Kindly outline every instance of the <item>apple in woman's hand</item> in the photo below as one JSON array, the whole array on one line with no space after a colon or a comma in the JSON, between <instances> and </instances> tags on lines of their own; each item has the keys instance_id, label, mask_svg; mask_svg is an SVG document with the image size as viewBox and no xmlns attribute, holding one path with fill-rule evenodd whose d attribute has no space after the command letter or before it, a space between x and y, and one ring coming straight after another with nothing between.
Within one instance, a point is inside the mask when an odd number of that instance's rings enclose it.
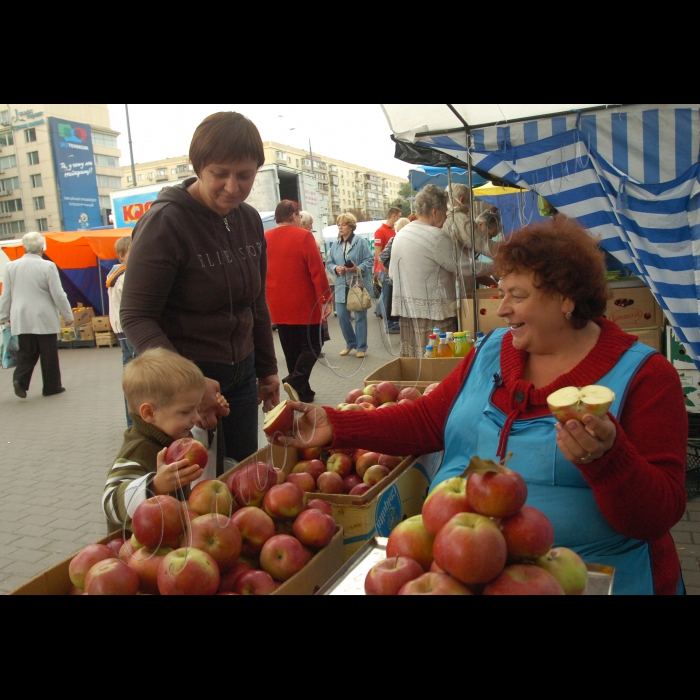
<instances>
[{"instance_id":1,"label":"apple in woman's hand","mask_svg":"<svg viewBox=\"0 0 700 700\"><path fill-rule=\"evenodd\" d=\"M606 414L615 399L615 393L608 388L600 385L591 385L581 388L572 386L563 388L550 394L546 399L551 412L562 423L572 419L580 421L585 414L591 414L601 418Z\"/></svg>"}]
</instances>

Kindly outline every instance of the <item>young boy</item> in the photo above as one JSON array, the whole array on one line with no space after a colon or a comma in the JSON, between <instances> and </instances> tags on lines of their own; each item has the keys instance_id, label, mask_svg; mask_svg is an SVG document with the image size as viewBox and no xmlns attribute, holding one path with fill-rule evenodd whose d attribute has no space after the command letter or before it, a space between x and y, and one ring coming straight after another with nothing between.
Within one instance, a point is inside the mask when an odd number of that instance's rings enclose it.
<instances>
[{"instance_id":1,"label":"young boy","mask_svg":"<svg viewBox=\"0 0 700 700\"><path fill-rule=\"evenodd\" d=\"M132 241L131 235L118 238L115 244L115 249L120 263L115 265L107 276L106 285L108 291L110 324L118 339L122 350L122 361L124 367L136 356L136 352L123 331L119 317L125 270ZM127 428L133 424L125 400Z\"/></svg>"},{"instance_id":2,"label":"young boy","mask_svg":"<svg viewBox=\"0 0 700 700\"><path fill-rule=\"evenodd\" d=\"M168 446L177 439L191 436L190 431L199 419L198 410L205 387L205 380L201 371L194 363L178 354L161 348L153 348L136 357L125 367L122 382L133 425L125 431L124 442L108 475L102 499L103 509L111 527L128 527L138 505L151 496L169 494L183 501L189 496L189 484L201 477L204 471L197 465L189 466L187 459L165 464L165 456ZM222 406L229 406L224 397L219 394L216 398Z\"/></svg>"}]
</instances>

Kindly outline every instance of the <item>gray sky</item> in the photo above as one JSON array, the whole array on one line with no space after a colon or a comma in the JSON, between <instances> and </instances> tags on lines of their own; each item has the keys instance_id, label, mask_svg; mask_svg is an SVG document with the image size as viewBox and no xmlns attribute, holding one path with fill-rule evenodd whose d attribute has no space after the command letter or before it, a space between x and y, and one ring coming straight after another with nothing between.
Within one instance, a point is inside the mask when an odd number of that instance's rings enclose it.
<instances>
[{"instance_id":1,"label":"gray sky","mask_svg":"<svg viewBox=\"0 0 700 700\"><path fill-rule=\"evenodd\" d=\"M250 118L257 126L264 141L275 141L307 150L310 138L313 152L405 178L412 166L394 158L394 143L390 140L391 130L379 104L361 105L274 105L218 104L198 105L152 105L130 104L128 108L134 160L139 163L187 154L192 135L198 124L209 114L219 111L238 111ZM131 162L124 104L109 104L111 127L122 134L118 137L122 166Z\"/></svg>"}]
</instances>

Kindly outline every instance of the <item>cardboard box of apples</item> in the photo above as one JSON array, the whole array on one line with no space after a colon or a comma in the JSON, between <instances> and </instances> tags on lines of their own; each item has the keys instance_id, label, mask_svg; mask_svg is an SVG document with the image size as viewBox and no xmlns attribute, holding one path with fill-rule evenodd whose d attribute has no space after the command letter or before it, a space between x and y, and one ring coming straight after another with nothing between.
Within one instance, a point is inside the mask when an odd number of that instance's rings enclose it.
<instances>
[{"instance_id":1,"label":"cardboard box of apples","mask_svg":"<svg viewBox=\"0 0 700 700\"><path fill-rule=\"evenodd\" d=\"M272 447L255 454L218 479L204 480L194 487L187 502L183 503L170 496L155 496L141 503L134 513L131 524L132 534L126 540L117 533L83 549L74 556L15 590L13 594L153 594L176 595L248 594L311 595L342 566L342 529L334 522L329 504L311 499L295 484L284 481L283 466L288 457L287 451ZM189 441L187 449L206 454L206 449L198 450ZM169 461L185 458L179 454L165 457Z\"/></svg>"}]
</instances>

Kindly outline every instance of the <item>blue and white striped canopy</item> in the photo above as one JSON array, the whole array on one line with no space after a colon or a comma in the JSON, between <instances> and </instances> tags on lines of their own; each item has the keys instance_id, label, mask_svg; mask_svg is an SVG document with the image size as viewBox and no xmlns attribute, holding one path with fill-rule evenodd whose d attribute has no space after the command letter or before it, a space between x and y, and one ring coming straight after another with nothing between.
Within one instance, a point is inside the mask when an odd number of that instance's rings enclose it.
<instances>
[{"instance_id":1,"label":"blue and white striped canopy","mask_svg":"<svg viewBox=\"0 0 700 700\"><path fill-rule=\"evenodd\" d=\"M647 284L700 370L700 105L635 105L519 122L470 130L469 147L473 166L512 184L534 190L565 215L578 219L583 225L602 237L601 245ZM442 151L467 162L466 131L440 135L415 136L414 144Z\"/></svg>"}]
</instances>

